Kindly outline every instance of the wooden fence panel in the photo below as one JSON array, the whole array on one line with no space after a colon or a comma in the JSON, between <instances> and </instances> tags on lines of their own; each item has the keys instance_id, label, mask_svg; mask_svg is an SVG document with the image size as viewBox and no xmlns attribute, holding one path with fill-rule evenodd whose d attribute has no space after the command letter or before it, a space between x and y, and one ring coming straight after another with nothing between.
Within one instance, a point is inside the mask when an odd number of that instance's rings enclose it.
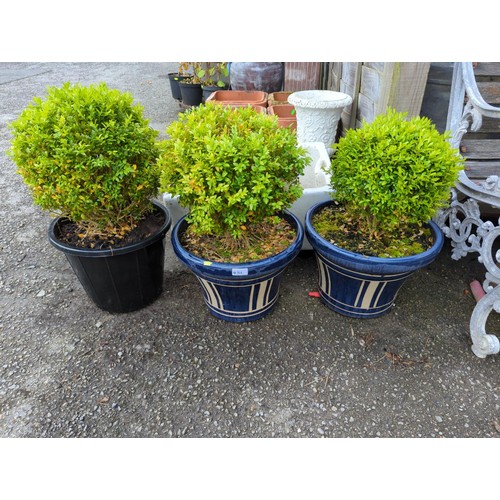
<instances>
[{"instance_id":1,"label":"wooden fence panel","mask_svg":"<svg viewBox=\"0 0 500 500\"><path fill-rule=\"evenodd\" d=\"M284 91L316 90L320 88L321 68L323 63L319 62L285 62Z\"/></svg>"},{"instance_id":2,"label":"wooden fence panel","mask_svg":"<svg viewBox=\"0 0 500 500\"><path fill-rule=\"evenodd\" d=\"M336 90L349 94L353 99L352 105L344 110L342 117L342 124L344 128L359 127L363 120L372 121L377 115L386 111L388 107L407 112L410 117L419 115L425 89L430 63L424 62L329 62L327 68L331 73L327 89Z\"/></svg>"}]
</instances>

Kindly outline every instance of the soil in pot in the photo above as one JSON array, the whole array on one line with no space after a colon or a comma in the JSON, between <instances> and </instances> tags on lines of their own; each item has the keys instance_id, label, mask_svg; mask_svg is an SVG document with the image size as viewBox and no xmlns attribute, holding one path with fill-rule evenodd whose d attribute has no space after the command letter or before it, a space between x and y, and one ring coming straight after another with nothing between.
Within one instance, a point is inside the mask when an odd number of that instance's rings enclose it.
<instances>
[{"instance_id":1,"label":"soil in pot","mask_svg":"<svg viewBox=\"0 0 500 500\"><path fill-rule=\"evenodd\" d=\"M312 216L312 222L315 229L325 240L343 249L368 256L389 258L409 256L421 253L432 247L433 241L430 229L410 226L405 226L396 239L388 240L381 234L371 238L363 234L359 226L359 220L347 214L345 208L335 201L331 204L324 207Z\"/></svg>"},{"instance_id":2,"label":"soil in pot","mask_svg":"<svg viewBox=\"0 0 500 500\"><path fill-rule=\"evenodd\" d=\"M183 234L180 240L182 244L189 252L198 257L215 262L228 262L237 263L255 261L275 255L287 248L294 240L296 236L296 231L287 220L276 216L269 217L262 222L249 225L245 230L245 235L237 240L228 235L224 236L200 235L193 234L188 228Z\"/></svg>"},{"instance_id":3,"label":"soil in pot","mask_svg":"<svg viewBox=\"0 0 500 500\"><path fill-rule=\"evenodd\" d=\"M67 219L61 219L58 225L58 239L65 244L79 248L86 249L103 249L120 248L137 243L157 233L161 228L165 221L165 216L160 212L153 211L145 216L136 227L132 228L122 237L107 238L100 234L93 233Z\"/></svg>"}]
</instances>

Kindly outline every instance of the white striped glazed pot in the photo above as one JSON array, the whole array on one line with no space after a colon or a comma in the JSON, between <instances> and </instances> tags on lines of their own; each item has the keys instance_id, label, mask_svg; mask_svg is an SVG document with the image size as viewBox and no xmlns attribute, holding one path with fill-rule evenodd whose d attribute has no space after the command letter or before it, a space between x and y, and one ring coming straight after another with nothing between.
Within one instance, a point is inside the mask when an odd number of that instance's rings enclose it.
<instances>
[{"instance_id":1,"label":"white striped glazed pot","mask_svg":"<svg viewBox=\"0 0 500 500\"><path fill-rule=\"evenodd\" d=\"M182 217L175 225L171 236L173 249L178 258L193 272L200 282L203 292L205 302L210 312L215 316L221 319L232 322L247 322L259 319L271 312L277 302L282 273L298 254L302 246L304 235L303 227L296 216L289 212L280 214L295 227L297 234L295 239L289 247L275 256L252 262L237 264L207 261L192 254L183 247L180 241L180 237L187 227L186 216Z\"/></svg>"},{"instance_id":2,"label":"white striped glazed pot","mask_svg":"<svg viewBox=\"0 0 500 500\"><path fill-rule=\"evenodd\" d=\"M436 259L443 246L444 238L442 233L434 222L429 222L435 240L432 247L424 252L410 257L392 258L371 257L345 250L330 243L324 239L317 233L312 224L312 218L315 213L333 202L327 201L313 205L308 211L305 220L305 233L315 253L318 267L318 283L320 296L325 304L331 309L343 315L358 318L375 318L387 313L391 308L401 287L409 276L416 271L428 265Z\"/></svg>"}]
</instances>

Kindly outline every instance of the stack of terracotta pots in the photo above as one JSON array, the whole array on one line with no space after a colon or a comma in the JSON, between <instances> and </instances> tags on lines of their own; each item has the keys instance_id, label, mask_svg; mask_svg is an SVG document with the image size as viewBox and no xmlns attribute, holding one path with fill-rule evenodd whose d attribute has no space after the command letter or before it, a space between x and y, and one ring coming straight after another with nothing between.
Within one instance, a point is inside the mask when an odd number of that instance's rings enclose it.
<instances>
[{"instance_id":1,"label":"stack of terracotta pots","mask_svg":"<svg viewBox=\"0 0 500 500\"><path fill-rule=\"evenodd\" d=\"M208 102L213 101L225 105L233 107L245 107L250 105L255 109L261 112L277 116L279 124L284 127L289 127L295 130L297 127L297 121L294 106L288 103L288 97L292 92L276 92L269 94L263 91L249 90L223 90L214 92L205 100Z\"/></svg>"},{"instance_id":2,"label":"stack of terracotta pots","mask_svg":"<svg viewBox=\"0 0 500 500\"><path fill-rule=\"evenodd\" d=\"M297 127L297 123L294 106L288 103L288 97L293 92L282 91L269 94L268 101L268 114L278 116L278 121L281 126L289 127L295 130Z\"/></svg>"}]
</instances>

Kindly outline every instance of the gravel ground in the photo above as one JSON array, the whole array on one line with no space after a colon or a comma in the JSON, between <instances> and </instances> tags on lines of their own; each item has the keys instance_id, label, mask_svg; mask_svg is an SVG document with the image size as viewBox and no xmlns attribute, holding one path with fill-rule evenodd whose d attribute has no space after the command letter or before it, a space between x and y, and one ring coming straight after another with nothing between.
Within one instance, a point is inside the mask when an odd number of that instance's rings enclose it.
<instances>
[{"instance_id":1,"label":"gravel ground","mask_svg":"<svg viewBox=\"0 0 500 500\"><path fill-rule=\"evenodd\" d=\"M167 124L174 120L180 108L171 97L167 73L176 69L175 63L1 63L0 68L0 329L0 437L395 437L405 438L462 437L492 438L500 436L499 356L479 359L471 352L467 326L475 301L468 291L470 280L483 277L483 270L474 257L452 262L448 243L436 262L414 275L400 292L397 305L385 317L369 320L348 319L331 311L307 293L316 289L316 263L311 252L302 252L284 275L278 307L263 320L247 324L230 324L212 317L205 308L196 279L178 262L167 243L164 292L154 304L138 312L115 316L97 309L86 296L63 255L49 245L46 234L50 216L36 207L10 159L5 154L11 137L7 126L35 96L43 95L46 85L59 85L66 81L89 83L103 80L114 87L131 92L144 107L152 126L163 133ZM498 332L499 319L497 314L490 319L490 330Z\"/></svg>"}]
</instances>

